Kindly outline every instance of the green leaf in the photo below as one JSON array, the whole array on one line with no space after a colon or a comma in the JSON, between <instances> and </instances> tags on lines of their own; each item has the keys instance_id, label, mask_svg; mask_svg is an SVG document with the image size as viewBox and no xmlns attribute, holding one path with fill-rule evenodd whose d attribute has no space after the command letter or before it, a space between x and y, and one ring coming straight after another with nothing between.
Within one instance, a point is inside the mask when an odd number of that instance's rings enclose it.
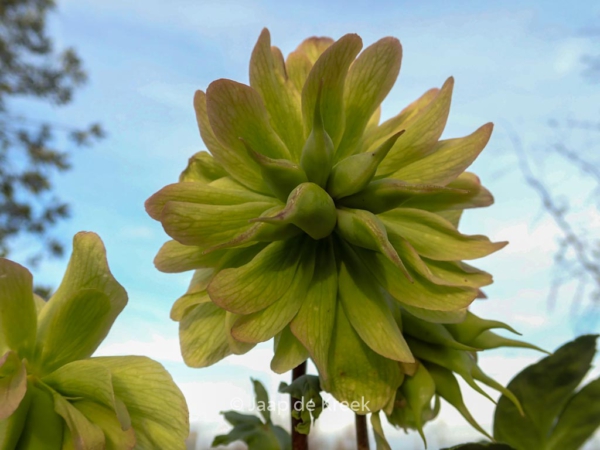
<instances>
[{"instance_id":1,"label":"green leaf","mask_svg":"<svg viewBox=\"0 0 600 450\"><path fill-rule=\"evenodd\" d=\"M14 350L22 357L31 357L34 349L37 323L35 306L33 298L32 277L29 271L20 265L0 257L0 353L4 354L7 350Z\"/></svg>"},{"instance_id":2,"label":"green leaf","mask_svg":"<svg viewBox=\"0 0 600 450\"><path fill-rule=\"evenodd\" d=\"M406 131L393 147L386 158L379 167L377 177L385 177L399 170L402 171L404 167L410 167L411 163L423 159L437 150L436 145L445 127L449 112L454 83L454 79L450 77L431 101L408 121L404 123L403 127ZM406 182L413 182L413 180L405 179L394 174L392 178L400 179Z\"/></svg>"},{"instance_id":3,"label":"green leaf","mask_svg":"<svg viewBox=\"0 0 600 450\"><path fill-rule=\"evenodd\" d=\"M354 330L347 318L342 305L339 301L335 315L336 320L329 352L328 370L329 380L322 380L322 387L332 394L338 401L343 402L356 413L363 414L375 412L381 410L393 399L402 380L402 375L397 362L381 356L369 348Z\"/></svg>"},{"instance_id":4,"label":"green leaf","mask_svg":"<svg viewBox=\"0 0 600 450\"><path fill-rule=\"evenodd\" d=\"M268 112L259 93L249 86L226 79L221 79L211 83L207 89L206 100L207 111L210 124L216 137L221 144L234 151L247 154L246 150L238 138L242 137L253 149L259 149L261 153L268 157L276 159L291 159L291 153L270 125Z\"/></svg>"},{"instance_id":5,"label":"green leaf","mask_svg":"<svg viewBox=\"0 0 600 450\"><path fill-rule=\"evenodd\" d=\"M365 129L369 120L391 89L395 82L400 70L402 55L402 48L397 38L385 37L365 49L352 64L349 70L345 85L344 100L346 120L344 133L339 148L340 156L355 153L355 148Z\"/></svg>"},{"instance_id":6,"label":"green leaf","mask_svg":"<svg viewBox=\"0 0 600 450\"><path fill-rule=\"evenodd\" d=\"M372 413L370 419L373 429L376 446L376 450L393 450L387 441L384 433L379 414L378 412Z\"/></svg>"},{"instance_id":7,"label":"green leaf","mask_svg":"<svg viewBox=\"0 0 600 450\"><path fill-rule=\"evenodd\" d=\"M600 426L600 377L586 385L575 394L569 401L559 417L546 446L547 450L578 450L589 439Z\"/></svg>"},{"instance_id":8,"label":"green leaf","mask_svg":"<svg viewBox=\"0 0 600 450\"><path fill-rule=\"evenodd\" d=\"M8 418L16 411L26 395L27 389L27 376L26 367L14 351L9 351L0 357L0 421Z\"/></svg>"},{"instance_id":9,"label":"green leaf","mask_svg":"<svg viewBox=\"0 0 600 450\"><path fill-rule=\"evenodd\" d=\"M60 368L42 379L44 383L52 388L65 398L81 398L88 401L92 401L109 409L115 417L119 416L119 421L125 430L130 427L130 418L126 411L120 407L114 393L112 382L112 376L110 372L107 368L91 359L87 360L75 361Z\"/></svg>"},{"instance_id":10,"label":"green leaf","mask_svg":"<svg viewBox=\"0 0 600 450\"><path fill-rule=\"evenodd\" d=\"M127 293L111 274L107 263L104 245L98 236L93 233L82 232L75 235L73 242L73 251L65 274L59 287L42 310L38 318L38 337L37 342L38 352L41 352L47 335L52 335L57 337L69 335L56 330L49 329L61 321L55 319L57 315L62 315L64 320L73 321L66 313L72 307L74 312L79 308L84 308L85 294L79 292L83 290L93 290L103 294L94 293L91 302L95 303L90 312L85 312L82 317L91 319L91 314L98 314L103 308L104 300L100 300L104 294L109 301L108 311L100 324L95 324L93 336L89 336L87 331L80 339L79 343L87 342L84 353L84 348L77 349L74 344L69 344L69 348L74 351L79 349L81 356L94 351L96 346L105 338L115 320L127 303ZM68 325L71 330L76 330L79 326L76 322ZM74 359L86 357L82 356L75 357L75 353L71 353ZM64 351L57 349L63 355L67 355Z\"/></svg>"},{"instance_id":11,"label":"green leaf","mask_svg":"<svg viewBox=\"0 0 600 450\"><path fill-rule=\"evenodd\" d=\"M255 379L251 379L253 386L255 394L255 402L258 408L260 413L264 419L266 423L269 423L271 419L270 416L270 410L269 397L267 392L263 384L259 381Z\"/></svg>"},{"instance_id":12,"label":"green leaf","mask_svg":"<svg viewBox=\"0 0 600 450\"><path fill-rule=\"evenodd\" d=\"M336 148L341 139L345 124L344 97L344 86L349 67L362 48L362 41L357 34L347 34L331 45L322 53L312 68L307 78L302 91L302 108L304 123L304 132L307 137L313 124L313 118L319 87L322 83L321 113L326 131L331 138Z\"/></svg>"},{"instance_id":13,"label":"green leaf","mask_svg":"<svg viewBox=\"0 0 600 450\"><path fill-rule=\"evenodd\" d=\"M266 210L272 207L273 203L261 202L253 202L237 205L208 205L169 201L162 210L161 222L166 233L173 238L183 244L208 248L226 242L250 227L249 220L258 217Z\"/></svg>"},{"instance_id":14,"label":"green leaf","mask_svg":"<svg viewBox=\"0 0 600 450\"><path fill-rule=\"evenodd\" d=\"M292 413L292 417L300 420L295 429L302 434L309 434L312 423L317 420L326 405L323 400L321 394L321 390L319 377L314 375L302 375L296 379L289 385L283 382L280 384L278 392L290 394L292 398L297 400L296 405L293 405Z\"/></svg>"},{"instance_id":15,"label":"green leaf","mask_svg":"<svg viewBox=\"0 0 600 450\"><path fill-rule=\"evenodd\" d=\"M149 198L145 203L147 213L154 219L160 221L162 216L163 209L168 202L172 201L197 204L210 205L237 205L254 202L263 202L277 204L278 202L271 197L266 196L247 190L234 190L213 186L209 184L205 185L192 182L181 182L173 184L167 185Z\"/></svg>"},{"instance_id":16,"label":"green leaf","mask_svg":"<svg viewBox=\"0 0 600 450\"><path fill-rule=\"evenodd\" d=\"M462 444L449 448L441 449L444 450L515 450L514 448L506 444L502 443L497 443L485 442L483 443L474 443Z\"/></svg>"},{"instance_id":17,"label":"green leaf","mask_svg":"<svg viewBox=\"0 0 600 450\"><path fill-rule=\"evenodd\" d=\"M199 151L189 158L187 168L180 174L179 181L182 182L193 182L207 184L217 179L228 176L228 174L225 170L219 163L215 161L214 157L205 151Z\"/></svg>"},{"instance_id":18,"label":"green leaf","mask_svg":"<svg viewBox=\"0 0 600 450\"><path fill-rule=\"evenodd\" d=\"M261 311L241 316L235 323L231 331L233 337L239 341L257 343L269 340L282 330L295 317L306 297L306 294L313 276L315 264L315 249L316 245L311 242L307 241L292 283L286 293L277 301Z\"/></svg>"},{"instance_id":19,"label":"green leaf","mask_svg":"<svg viewBox=\"0 0 600 450\"><path fill-rule=\"evenodd\" d=\"M44 322L44 328L40 330L39 337L40 345L36 363L39 367L43 374L49 374L64 364L91 356L103 340L112 323L110 315L111 311L111 299L104 293L95 289L82 289L73 293L71 297L62 302Z\"/></svg>"},{"instance_id":20,"label":"green leaf","mask_svg":"<svg viewBox=\"0 0 600 450\"><path fill-rule=\"evenodd\" d=\"M250 189L267 194L269 190L262 180L259 168L248 155L243 148L240 148L241 142L237 141L237 147L230 147L221 143L217 138L211 126L208 115L206 94L202 91L198 90L195 94L194 99L194 107L196 114L196 118L202 139L215 159L234 179ZM236 139L241 136L235 136Z\"/></svg>"},{"instance_id":21,"label":"green leaf","mask_svg":"<svg viewBox=\"0 0 600 450\"><path fill-rule=\"evenodd\" d=\"M63 437L64 421L55 410L54 400L51 393L47 391L47 388L42 389L33 385L29 385L28 390L31 396L31 401L21 436L15 450L31 450L35 449L52 450L61 450L63 447Z\"/></svg>"},{"instance_id":22,"label":"green leaf","mask_svg":"<svg viewBox=\"0 0 600 450\"><path fill-rule=\"evenodd\" d=\"M286 293L293 281L300 261L302 238L288 241L277 241L270 244L248 263L238 268L231 268L220 271L213 279L208 287L208 292L213 302L226 310L240 314L248 314L264 309L278 300Z\"/></svg>"},{"instance_id":23,"label":"green leaf","mask_svg":"<svg viewBox=\"0 0 600 450\"><path fill-rule=\"evenodd\" d=\"M125 357L103 357L93 358L93 361L100 363L109 369L112 375L115 395L124 402L130 414L137 441L138 449L166 449L181 450L185 449L185 441L189 433L189 415L187 406L183 395L169 374L162 365L148 358L140 356L127 356Z\"/></svg>"},{"instance_id":24,"label":"green leaf","mask_svg":"<svg viewBox=\"0 0 600 450\"><path fill-rule=\"evenodd\" d=\"M274 343L274 354L270 366L275 373L282 374L290 371L308 359L309 353L302 343L296 338L288 326L283 329L281 333L275 336Z\"/></svg>"},{"instance_id":25,"label":"green leaf","mask_svg":"<svg viewBox=\"0 0 600 450\"><path fill-rule=\"evenodd\" d=\"M250 62L250 85L261 94L270 117L270 123L289 149L295 161L299 161L301 151L304 140L304 135L300 104L301 103L299 91L295 89L293 83L277 70L276 60L271 49L271 40L269 31L264 28L254 48Z\"/></svg>"},{"instance_id":26,"label":"green leaf","mask_svg":"<svg viewBox=\"0 0 600 450\"><path fill-rule=\"evenodd\" d=\"M339 298L344 309L346 316L356 332L360 337L370 348L384 357L403 362L414 362L414 359L391 312L389 307L377 284L372 280L371 276L351 249L346 247L339 271Z\"/></svg>"},{"instance_id":27,"label":"green leaf","mask_svg":"<svg viewBox=\"0 0 600 450\"><path fill-rule=\"evenodd\" d=\"M331 238L327 238L318 242L314 274L304 301L298 313L291 323L290 328L294 335L308 351L316 365L323 380L327 380L329 376L327 364L335 319L338 286L337 269Z\"/></svg>"},{"instance_id":28,"label":"green leaf","mask_svg":"<svg viewBox=\"0 0 600 450\"><path fill-rule=\"evenodd\" d=\"M597 335L584 335L564 345L553 354L528 367L515 376L507 387L520 401L526 414L524 418L504 395L499 399L494 418L494 437L498 440L509 444L518 449L527 449L534 448L545 449L553 427L557 418L571 399L576 388L590 368L595 351Z\"/></svg>"},{"instance_id":29,"label":"green leaf","mask_svg":"<svg viewBox=\"0 0 600 450\"><path fill-rule=\"evenodd\" d=\"M105 450L105 439L104 434L98 426L92 423L76 408L68 401L59 394L54 392L53 396L55 411L65 420L66 424L69 429L73 444L74 450Z\"/></svg>"},{"instance_id":30,"label":"green leaf","mask_svg":"<svg viewBox=\"0 0 600 450\"><path fill-rule=\"evenodd\" d=\"M97 425L102 431L105 437L106 443L106 450L131 450L135 448L136 444L135 432L132 426L124 430L119 421L110 409L92 401L84 400L77 400L72 403L75 408L81 412L89 421Z\"/></svg>"},{"instance_id":31,"label":"green leaf","mask_svg":"<svg viewBox=\"0 0 600 450\"><path fill-rule=\"evenodd\" d=\"M465 259L474 259L486 256L506 246L506 242L492 243L487 237L480 235L464 235L458 232L451 223L431 212L407 208L398 208L378 216L386 226L390 240L396 236L406 238L419 254L431 259L445 261L453 261Z\"/></svg>"},{"instance_id":32,"label":"green leaf","mask_svg":"<svg viewBox=\"0 0 600 450\"><path fill-rule=\"evenodd\" d=\"M204 302L190 308L180 321L179 332L179 337L183 359L188 366L197 368L209 366L228 356L231 352L226 333L225 322L226 311L211 302Z\"/></svg>"},{"instance_id":33,"label":"green leaf","mask_svg":"<svg viewBox=\"0 0 600 450\"><path fill-rule=\"evenodd\" d=\"M439 141L430 152L428 156L404 166L389 176L409 183L416 183L446 185L455 180L476 159L488 142L492 132L493 124L489 123L484 125L467 137Z\"/></svg>"}]
</instances>

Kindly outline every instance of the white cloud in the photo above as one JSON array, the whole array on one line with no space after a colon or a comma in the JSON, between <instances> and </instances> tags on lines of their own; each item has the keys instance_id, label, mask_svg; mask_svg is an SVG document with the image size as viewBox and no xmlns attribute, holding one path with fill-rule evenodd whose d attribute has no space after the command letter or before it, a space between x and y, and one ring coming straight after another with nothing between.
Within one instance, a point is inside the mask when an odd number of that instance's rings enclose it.
<instances>
[{"instance_id":1,"label":"white cloud","mask_svg":"<svg viewBox=\"0 0 600 450\"><path fill-rule=\"evenodd\" d=\"M102 345L95 354L95 356L140 355L147 356L158 361L173 362L184 363L180 351L179 343L178 339L166 339L160 335L156 334L152 334L152 341L129 340L121 342L115 342Z\"/></svg>"}]
</instances>

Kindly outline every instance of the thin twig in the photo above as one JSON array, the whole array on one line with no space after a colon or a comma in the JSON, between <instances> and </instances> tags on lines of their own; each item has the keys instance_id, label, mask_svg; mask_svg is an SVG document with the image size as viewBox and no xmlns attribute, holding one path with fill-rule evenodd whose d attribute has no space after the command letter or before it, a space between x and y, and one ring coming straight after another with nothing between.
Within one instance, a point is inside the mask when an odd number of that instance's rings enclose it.
<instances>
[{"instance_id":1,"label":"thin twig","mask_svg":"<svg viewBox=\"0 0 600 450\"><path fill-rule=\"evenodd\" d=\"M357 450L369 450L369 439L367 426L366 415L355 414L356 437L357 445Z\"/></svg>"}]
</instances>

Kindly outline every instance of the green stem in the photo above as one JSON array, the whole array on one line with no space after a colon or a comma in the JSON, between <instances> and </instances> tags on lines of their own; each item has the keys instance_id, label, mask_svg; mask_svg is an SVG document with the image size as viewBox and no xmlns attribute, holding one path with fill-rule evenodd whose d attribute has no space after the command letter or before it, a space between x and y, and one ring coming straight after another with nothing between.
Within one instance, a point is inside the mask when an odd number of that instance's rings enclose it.
<instances>
[{"instance_id":1,"label":"green stem","mask_svg":"<svg viewBox=\"0 0 600 450\"><path fill-rule=\"evenodd\" d=\"M367 426L366 415L355 414L356 442L357 440L357 450L369 450L369 440Z\"/></svg>"},{"instance_id":2,"label":"green stem","mask_svg":"<svg viewBox=\"0 0 600 450\"><path fill-rule=\"evenodd\" d=\"M308 435L300 433L295 429L300 422L300 419L296 419L292 413L296 407L297 401L300 409L302 400L291 396L291 406L290 410L291 418L292 449L293 450L308 450ZM306 362L302 363L292 370L292 382L302 376L306 374Z\"/></svg>"}]
</instances>

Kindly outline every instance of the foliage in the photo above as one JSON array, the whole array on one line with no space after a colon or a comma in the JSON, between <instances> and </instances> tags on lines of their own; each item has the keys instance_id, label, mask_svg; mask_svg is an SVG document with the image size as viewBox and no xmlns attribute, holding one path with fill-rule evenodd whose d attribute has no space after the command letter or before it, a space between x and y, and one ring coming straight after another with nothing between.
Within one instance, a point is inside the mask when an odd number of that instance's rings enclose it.
<instances>
[{"instance_id":1,"label":"foliage","mask_svg":"<svg viewBox=\"0 0 600 450\"><path fill-rule=\"evenodd\" d=\"M211 446L228 445L237 441L244 441L248 446L248 450L291 450L291 440L290 436L283 428L272 423L270 415L271 408L268 395L263 385L258 380L253 380L255 395L255 404L261 415L263 420L253 415L243 414L236 411L228 411L223 413L224 417L234 428L226 435L222 435L216 436Z\"/></svg>"},{"instance_id":2,"label":"foliage","mask_svg":"<svg viewBox=\"0 0 600 450\"><path fill-rule=\"evenodd\" d=\"M65 276L57 291L47 302L33 293L32 276L24 267L5 259L0 260L0 373L0 449L90 450L103 449L183 449L189 430L187 406L182 394L164 368L157 362L142 356L90 357L107 335L114 321L127 304L127 294L109 271L102 242L96 234L80 233L74 237L72 255Z\"/></svg>"},{"instance_id":3,"label":"foliage","mask_svg":"<svg viewBox=\"0 0 600 450\"><path fill-rule=\"evenodd\" d=\"M26 100L38 100L59 106L69 104L72 100L74 91L86 81L80 58L72 48L58 53L47 33L47 16L54 8L54 0L3 0L0 5L0 256L6 256L10 250L9 242L17 236L32 235L44 240L45 250L32 254L31 259L32 264L45 252L54 255L62 255L63 247L60 241L48 235L51 227L69 215L69 206L53 194L52 174L70 169L68 150L60 147L68 145L63 137L76 146L86 145L103 136L103 131L97 123L82 129L50 122L38 122L34 117L24 117L19 114L19 102Z\"/></svg>"},{"instance_id":4,"label":"foliage","mask_svg":"<svg viewBox=\"0 0 600 450\"><path fill-rule=\"evenodd\" d=\"M591 362L595 353L597 336L586 335L564 345L553 354L526 368L509 383L508 387L520 401L526 414L522 417L504 395L500 400L496 409L494 423L494 437L499 441L508 443L518 450L575 450L581 447L600 426L600 377L575 391L591 367Z\"/></svg>"},{"instance_id":5,"label":"foliage","mask_svg":"<svg viewBox=\"0 0 600 450\"><path fill-rule=\"evenodd\" d=\"M292 417L299 420L296 430L303 434L309 434L311 426L318 418L327 404L322 398L319 377L312 375L302 375L296 379L289 385L283 382L279 385L279 392L290 394L293 399L297 399L296 405L292 404Z\"/></svg>"}]
</instances>

